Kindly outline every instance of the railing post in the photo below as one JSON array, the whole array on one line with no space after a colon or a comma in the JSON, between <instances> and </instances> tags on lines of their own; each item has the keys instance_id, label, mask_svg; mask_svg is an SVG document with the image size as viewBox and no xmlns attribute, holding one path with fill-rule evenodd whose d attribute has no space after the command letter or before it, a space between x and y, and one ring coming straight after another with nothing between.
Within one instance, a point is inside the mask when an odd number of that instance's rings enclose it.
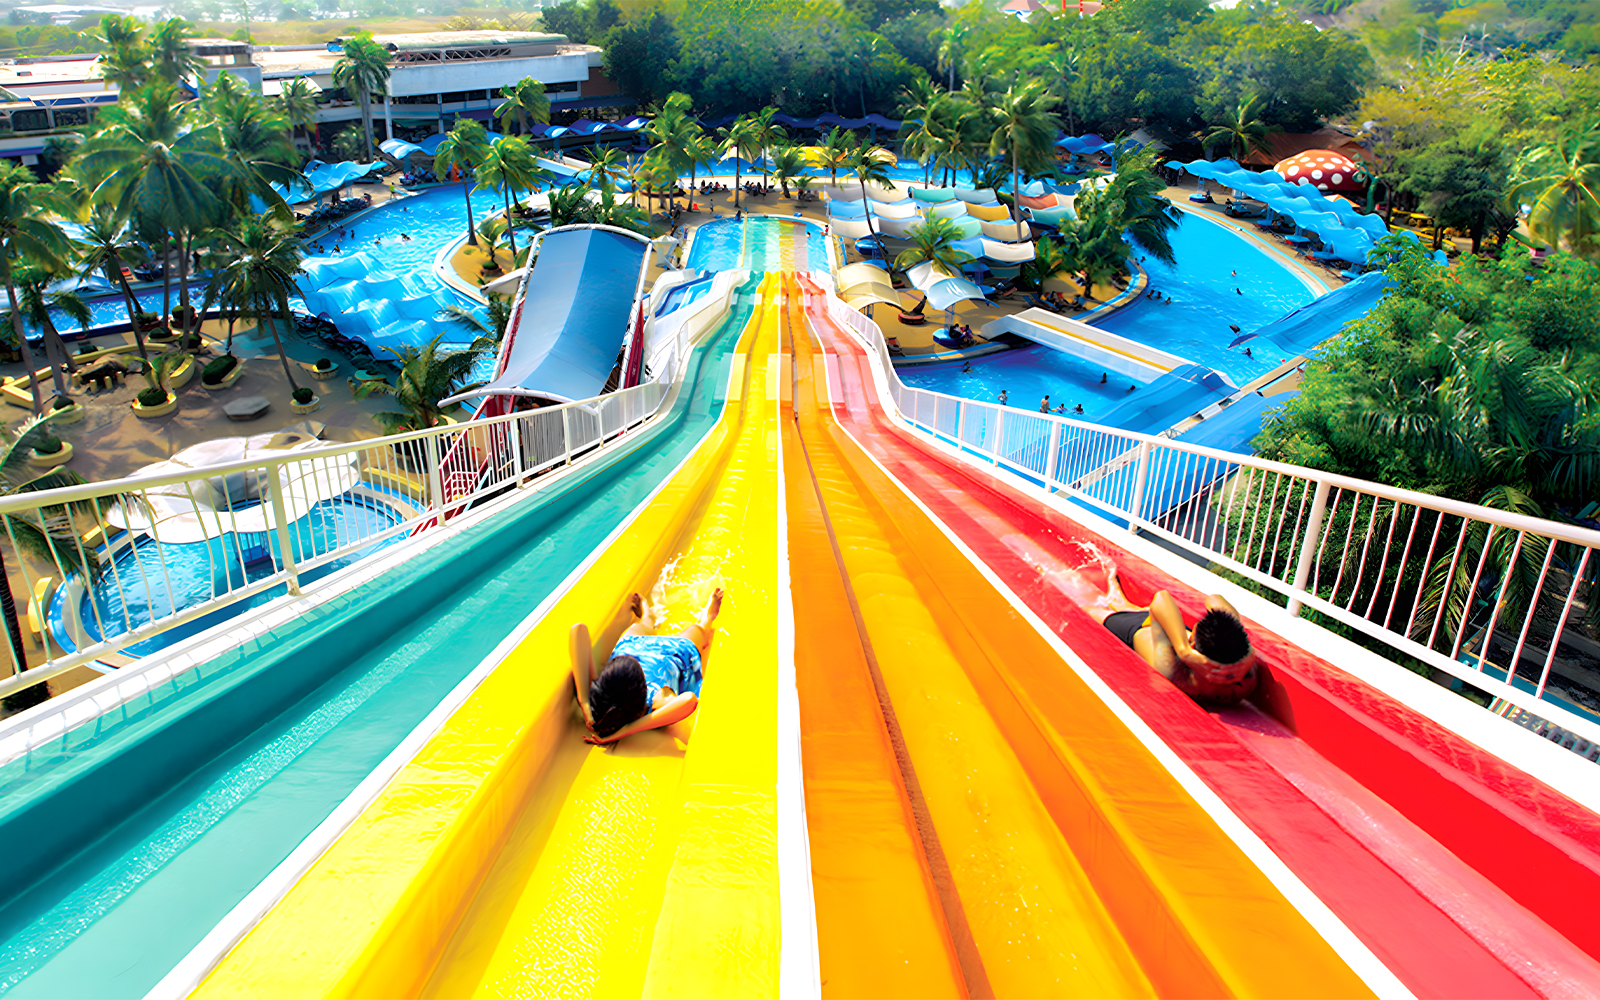
<instances>
[{"instance_id":1,"label":"railing post","mask_svg":"<svg viewBox=\"0 0 1600 1000\"><path fill-rule=\"evenodd\" d=\"M520 482L525 467L525 463L522 446L525 421L522 416L518 416L505 425L511 436L512 454L514 479Z\"/></svg>"},{"instance_id":2,"label":"railing post","mask_svg":"<svg viewBox=\"0 0 1600 1000\"><path fill-rule=\"evenodd\" d=\"M438 524L443 525L445 501L437 436L424 437L425 447L425 456L428 473L428 485L432 504L439 513Z\"/></svg>"},{"instance_id":3,"label":"railing post","mask_svg":"<svg viewBox=\"0 0 1600 1000\"><path fill-rule=\"evenodd\" d=\"M281 475L284 468L280 465L268 466L267 475L269 483L269 497L274 517L281 564L286 578L288 594L292 596L299 596L301 592L293 553L292 540L287 521L286 505L283 501Z\"/></svg>"},{"instance_id":4,"label":"railing post","mask_svg":"<svg viewBox=\"0 0 1600 1000\"><path fill-rule=\"evenodd\" d=\"M1328 481L1319 481L1314 497L1292 582L1292 591L1303 592L1309 579L1318 543L1318 537L1325 514L1330 487ZM1304 604L1297 597L1291 597L1287 607L1288 614L1298 616Z\"/></svg>"},{"instance_id":5,"label":"railing post","mask_svg":"<svg viewBox=\"0 0 1600 1000\"><path fill-rule=\"evenodd\" d=\"M561 412L562 416L563 441L564 449L564 465L570 465L572 449L571 444L570 413L570 407L564 407Z\"/></svg>"},{"instance_id":6,"label":"railing post","mask_svg":"<svg viewBox=\"0 0 1600 1000\"><path fill-rule=\"evenodd\" d=\"M1138 530L1133 522L1142 518L1142 507L1148 468L1150 445L1149 441L1141 441L1137 449L1132 494L1129 506L1130 522L1130 530Z\"/></svg>"},{"instance_id":7,"label":"railing post","mask_svg":"<svg viewBox=\"0 0 1600 1000\"><path fill-rule=\"evenodd\" d=\"M1046 461L1044 471L1045 486L1048 492L1056 492L1054 484L1062 425L1059 421L1051 421L1051 429L1048 440Z\"/></svg>"},{"instance_id":8,"label":"railing post","mask_svg":"<svg viewBox=\"0 0 1600 1000\"><path fill-rule=\"evenodd\" d=\"M996 410L996 416L993 428L993 439L990 443L989 449L992 459L992 464L998 465L1000 453L1000 443L1002 439L1003 424L1005 412L1004 406Z\"/></svg>"},{"instance_id":9,"label":"railing post","mask_svg":"<svg viewBox=\"0 0 1600 1000\"><path fill-rule=\"evenodd\" d=\"M965 444L965 426L967 413L969 405L965 400L958 404L958 414L956 434L958 446Z\"/></svg>"}]
</instances>

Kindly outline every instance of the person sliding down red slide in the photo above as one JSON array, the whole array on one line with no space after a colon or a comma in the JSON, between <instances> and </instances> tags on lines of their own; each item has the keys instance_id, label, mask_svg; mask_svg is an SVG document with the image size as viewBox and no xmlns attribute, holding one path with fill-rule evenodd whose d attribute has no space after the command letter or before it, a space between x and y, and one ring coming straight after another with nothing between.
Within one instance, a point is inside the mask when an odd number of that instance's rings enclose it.
<instances>
[{"instance_id":1,"label":"person sliding down red slide","mask_svg":"<svg viewBox=\"0 0 1600 1000\"><path fill-rule=\"evenodd\" d=\"M1205 595L995 474L984 472L900 425L879 406L871 361L856 340L830 319L825 296L807 281L807 318L825 348L835 419L1048 627L1094 670L1372 952L1418 996L1459 997L1553 996L1600 989L1600 926L1571 901L1600 893L1600 820L1574 801L1256 622L1245 620L1259 664L1259 688L1237 708L1207 713L1071 600L1068 580L1102 557L1112 561L1131 600L1143 603L1166 589L1189 622L1205 612ZM1031 695L1043 704L1054 696L1042 690Z\"/></svg>"}]
</instances>

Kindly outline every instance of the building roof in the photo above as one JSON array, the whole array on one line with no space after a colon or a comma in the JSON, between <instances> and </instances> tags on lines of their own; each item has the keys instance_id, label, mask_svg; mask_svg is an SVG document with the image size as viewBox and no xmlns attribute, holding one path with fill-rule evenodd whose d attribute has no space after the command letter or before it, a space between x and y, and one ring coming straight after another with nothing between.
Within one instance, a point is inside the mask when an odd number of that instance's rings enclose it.
<instances>
[{"instance_id":1,"label":"building roof","mask_svg":"<svg viewBox=\"0 0 1600 1000\"><path fill-rule=\"evenodd\" d=\"M389 35L373 35L374 41L394 51L412 51L493 45L567 45L570 41L566 35L526 31L469 30L465 31L424 32ZM342 43L347 37L341 37L338 41Z\"/></svg>"}]
</instances>

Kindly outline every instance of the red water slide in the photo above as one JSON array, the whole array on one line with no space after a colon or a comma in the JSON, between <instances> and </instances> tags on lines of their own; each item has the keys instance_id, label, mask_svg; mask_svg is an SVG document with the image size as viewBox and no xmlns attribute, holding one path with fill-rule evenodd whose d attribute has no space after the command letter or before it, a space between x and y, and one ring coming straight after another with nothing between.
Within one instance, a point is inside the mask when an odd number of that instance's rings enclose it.
<instances>
[{"instance_id":1,"label":"red water slide","mask_svg":"<svg viewBox=\"0 0 1600 1000\"><path fill-rule=\"evenodd\" d=\"M1425 997L1600 996L1600 924L1590 913L1600 887L1600 818L1555 790L1255 621L1246 621L1264 665L1262 686L1251 702L1225 712L1208 712L1192 702L1066 598L1053 579L1085 563L1088 545L1114 560L1130 600L1143 601L1160 589L1170 590L1191 617L1202 612L1204 596L1116 542L1117 529L1096 533L999 473L988 473L906 429L880 406L866 351L828 317L824 294L807 282L807 316L826 349L835 418L1129 705L1417 996Z\"/></svg>"}]
</instances>

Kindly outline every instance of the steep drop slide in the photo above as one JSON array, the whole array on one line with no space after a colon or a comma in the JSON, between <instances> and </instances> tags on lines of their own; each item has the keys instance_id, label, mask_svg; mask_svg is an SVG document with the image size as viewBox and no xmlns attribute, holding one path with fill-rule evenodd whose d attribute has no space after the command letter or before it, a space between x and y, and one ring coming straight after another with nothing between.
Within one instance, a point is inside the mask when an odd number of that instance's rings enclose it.
<instances>
[{"instance_id":1,"label":"steep drop slide","mask_svg":"<svg viewBox=\"0 0 1600 1000\"><path fill-rule=\"evenodd\" d=\"M1053 628L1228 805L1404 984L1418 996L1491 997L1568 995L1576 988L1600 992L1600 966L1582 949L1596 938L1593 925L1561 903L1560 887L1586 883L1596 877L1600 831L1593 816L1557 793L1255 623L1249 626L1268 673L1255 702L1223 713L1208 713L1152 673L1141 660L1070 602L1054 582L1059 574L1094 564L1091 552L1111 557L1134 601L1170 589L1191 616L1201 612L1203 595L1004 480L967 464L893 422L878 403L872 364L858 342L830 320L821 291L810 288L807 317L824 344L808 345L797 335L802 360L830 373L834 396L832 434L861 443L887 472L877 495L904 499L884 506L921 555L947 542L900 490L915 496L1047 626ZM1087 704L1061 701L1059 674L1022 668L1014 673L1020 697L1034 699L1061 735L1083 733ZM974 608L973 596L987 591L940 572L958 610Z\"/></svg>"},{"instance_id":2,"label":"steep drop slide","mask_svg":"<svg viewBox=\"0 0 1600 1000\"><path fill-rule=\"evenodd\" d=\"M777 299L769 276L729 377L727 408L713 432L624 533L450 719L320 861L200 986L200 996L451 996L608 995L761 996L777 991L779 947L776 758L778 611ZM719 583L728 593L706 669L701 709L687 722L603 749L583 744L568 671L568 629L586 621L602 654L626 627L629 592L653 593L667 611L663 632L684 627Z\"/></svg>"},{"instance_id":3,"label":"steep drop slide","mask_svg":"<svg viewBox=\"0 0 1600 1000\"><path fill-rule=\"evenodd\" d=\"M1368 988L1061 657L837 426L828 408L824 360L811 341L796 286L785 303L785 343L792 348L792 409L784 414L784 446L807 806L824 996L1368 995Z\"/></svg>"}]
</instances>

